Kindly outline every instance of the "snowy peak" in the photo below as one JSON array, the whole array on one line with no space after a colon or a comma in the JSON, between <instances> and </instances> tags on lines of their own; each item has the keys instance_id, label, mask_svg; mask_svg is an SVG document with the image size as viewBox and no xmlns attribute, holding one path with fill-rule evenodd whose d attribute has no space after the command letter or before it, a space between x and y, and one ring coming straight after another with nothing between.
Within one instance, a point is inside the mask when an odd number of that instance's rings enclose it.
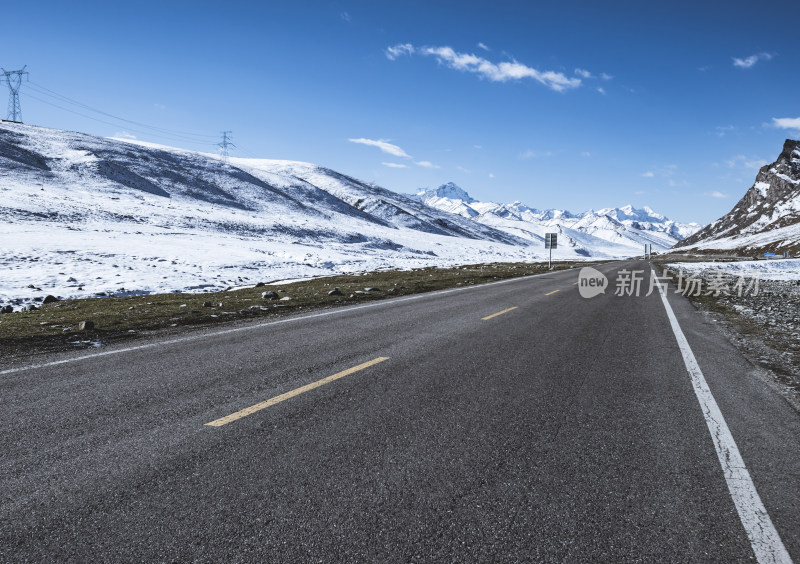
<instances>
[{"instance_id":1,"label":"snowy peak","mask_svg":"<svg viewBox=\"0 0 800 564\"><path fill-rule=\"evenodd\" d=\"M566 210L552 209L541 212L542 219L556 220L567 219L575 219L583 216L589 214L595 214L591 209L583 214L576 215Z\"/></svg>"},{"instance_id":2,"label":"snowy peak","mask_svg":"<svg viewBox=\"0 0 800 564\"><path fill-rule=\"evenodd\" d=\"M559 209L541 210L530 207L518 201L508 204L476 201L463 190L451 182L433 190L422 190L412 197L429 206L458 215L532 241L538 245L546 232L555 231L570 234L565 245L578 255L587 256L627 256L638 254L645 244L652 244L656 250L665 250L702 227L698 224L683 224L675 222L647 207L639 209L629 205L618 208L607 208L597 211L591 210L578 214Z\"/></svg>"},{"instance_id":3,"label":"snowy peak","mask_svg":"<svg viewBox=\"0 0 800 564\"><path fill-rule=\"evenodd\" d=\"M469 194L453 182L449 182L434 189L428 189L420 191L416 194L417 198L421 201L432 198L445 198L451 200L459 200L466 203L476 202Z\"/></svg>"},{"instance_id":4,"label":"snowy peak","mask_svg":"<svg viewBox=\"0 0 800 564\"><path fill-rule=\"evenodd\" d=\"M606 208L594 213L598 215L605 215L613 218L621 222L625 221L648 222L654 222L659 223L669 220L663 215L657 213L647 206L640 209L635 208L631 205L627 205L620 208Z\"/></svg>"},{"instance_id":5,"label":"snowy peak","mask_svg":"<svg viewBox=\"0 0 800 564\"><path fill-rule=\"evenodd\" d=\"M754 183L730 212L694 235L681 242L678 247L704 249L740 249L747 252L765 250L775 251L800 249L800 141L787 139L776 161L759 169Z\"/></svg>"}]
</instances>

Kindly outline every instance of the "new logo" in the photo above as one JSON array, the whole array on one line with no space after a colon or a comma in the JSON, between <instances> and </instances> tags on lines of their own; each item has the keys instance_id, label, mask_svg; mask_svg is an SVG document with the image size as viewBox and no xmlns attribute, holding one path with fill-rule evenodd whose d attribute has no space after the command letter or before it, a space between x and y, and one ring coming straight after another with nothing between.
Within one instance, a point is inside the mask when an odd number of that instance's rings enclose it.
<instances>
[{"instance_id":1,"label":"new logo","mask_svg":"<svg viewBox=\"0 0 800 564\"><path fill-rule=\"evenodd\" d=\"M583 267L579 273L579 289L580 295L584 298L591 298L605 292L608 285L608 279L603 273L591 267Z\"/></svg>"}]
</instances>

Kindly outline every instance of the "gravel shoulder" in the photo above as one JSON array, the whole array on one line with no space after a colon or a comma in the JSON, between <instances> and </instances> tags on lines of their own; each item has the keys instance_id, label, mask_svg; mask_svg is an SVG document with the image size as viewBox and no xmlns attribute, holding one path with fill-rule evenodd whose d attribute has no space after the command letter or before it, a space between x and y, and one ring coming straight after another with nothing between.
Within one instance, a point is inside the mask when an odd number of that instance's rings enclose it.
<instances>
[{"instance_id":1,"label":"gravel shoulder","mask_svg":"<svg viewBox=\"0 0 800 564\"><path fill-rule=\"evenodd\" d=\"M691 271L691 276L699 282L700 292L690 291L685 294L694 306L709 316L726 336L758 370L762 377L781 392L794 407L800 411L800 280L767 280L727 275L714 268ZM678 287L687 288L688 271L682 274L673 265L668 271ZM741 281L743 285L740 292L736 285ZM658 264L659 271L664 268L664 264Z\"/></svg>"}]
</instances>

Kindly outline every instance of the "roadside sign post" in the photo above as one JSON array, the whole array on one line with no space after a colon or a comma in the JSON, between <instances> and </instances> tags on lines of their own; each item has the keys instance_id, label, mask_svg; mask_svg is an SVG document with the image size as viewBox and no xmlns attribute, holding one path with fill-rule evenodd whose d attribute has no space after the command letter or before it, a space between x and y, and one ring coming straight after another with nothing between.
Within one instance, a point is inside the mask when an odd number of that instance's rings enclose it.
<instances>
[{"instance_id":1,"label":"roadside sign post","mask_svg":"<svg viewBox=\"0 0 800 564\"><path fill-rule=\"evenodd\" d=\"M557 233L546 233L545 238L545 248L550 250L549 257L548 265L548 269L552 269L552 249L557 248Z\"/></svg>"}]
</instances>

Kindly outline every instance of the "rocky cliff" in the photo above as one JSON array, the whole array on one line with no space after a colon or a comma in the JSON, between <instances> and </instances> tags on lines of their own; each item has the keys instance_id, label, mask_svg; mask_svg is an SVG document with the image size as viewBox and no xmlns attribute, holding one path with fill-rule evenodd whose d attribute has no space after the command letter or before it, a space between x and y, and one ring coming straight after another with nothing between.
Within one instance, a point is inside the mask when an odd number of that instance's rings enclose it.
<instances>
[{"instance_id":1,"label":"rocky cliff","mask_svg":"<svg viewBox=\"0 0 800 564\"><path fill-rule=\"evenodd\" d=\"M718 250L736 250L749 253L769 250L774 252L795 251L800 247L800 141L787 139L779 156L775 162L760 168L754 183L730 212L691 236L676 243L676 249Z\"/></svg>"}]
</instances>

